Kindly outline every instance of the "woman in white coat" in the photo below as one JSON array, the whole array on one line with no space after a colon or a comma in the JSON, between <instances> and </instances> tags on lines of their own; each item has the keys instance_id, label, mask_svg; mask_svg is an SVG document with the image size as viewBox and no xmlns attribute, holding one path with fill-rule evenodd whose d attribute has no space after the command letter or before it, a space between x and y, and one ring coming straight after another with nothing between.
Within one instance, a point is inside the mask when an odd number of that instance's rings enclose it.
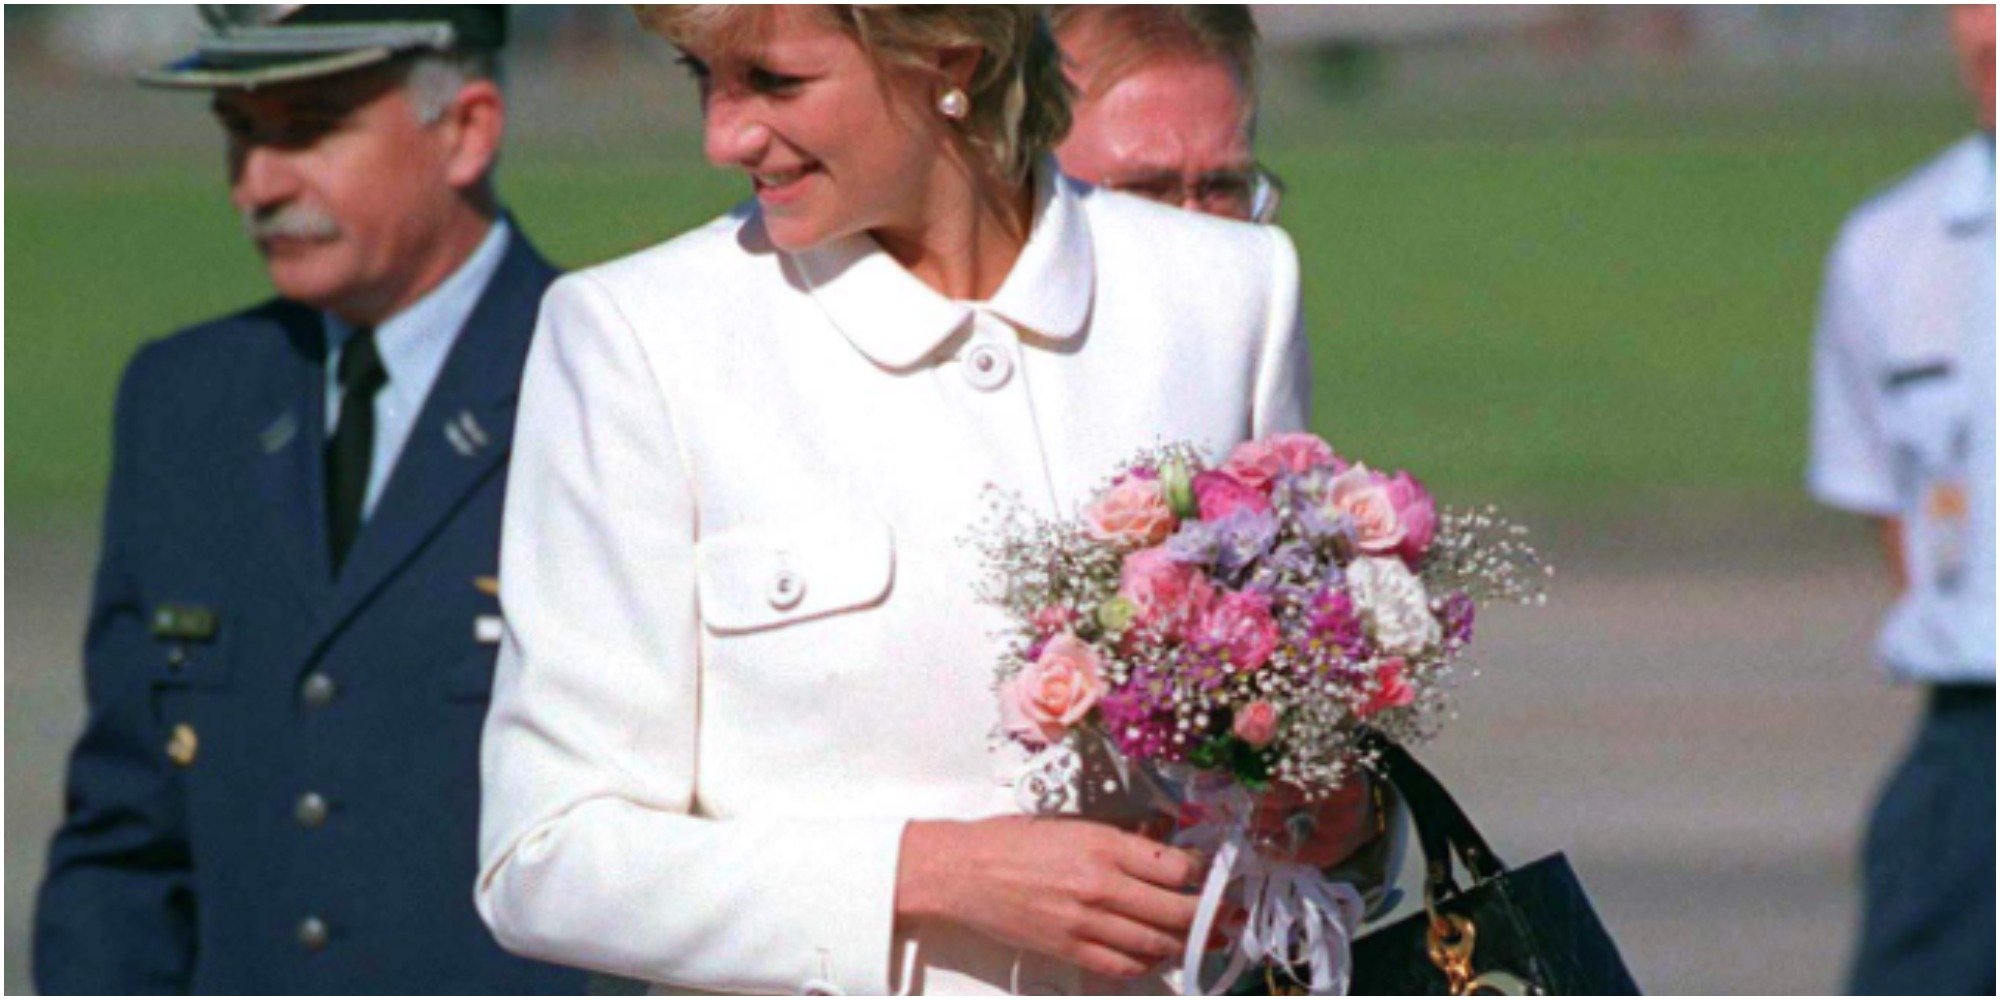
<instances>
[{"instance_id":1,"label":"woman in white coat","mask_svg":"<svg viewBox=\"0 0 2000 1000\"><path fill-rule=\"evenodd\" d=\"M992 742L997 615L972 593L981 562L962 539L979 518L989 484L1019 492L1046 512L1072 512L1118 461L1154 441L1193 441L1216 456L1245 438L1304 425L1307 375L1294 251L1279 230L1216 220L1082 188L1058 175L1045 155L1067 126L1067 92L1034 7L641 8L641 18L680 47L702 88L708 157L751 175L756 201L668 244L563 278L547 296L522 392L501 559L505 632L485 741L479 909L501 942L519 953L671 985L679 992L1158 992L1157 962L1179 953L1194 912L1199 859L1100 822L1020 817L1009 785L1021 761Z\"/></svg>"}]
</instances>

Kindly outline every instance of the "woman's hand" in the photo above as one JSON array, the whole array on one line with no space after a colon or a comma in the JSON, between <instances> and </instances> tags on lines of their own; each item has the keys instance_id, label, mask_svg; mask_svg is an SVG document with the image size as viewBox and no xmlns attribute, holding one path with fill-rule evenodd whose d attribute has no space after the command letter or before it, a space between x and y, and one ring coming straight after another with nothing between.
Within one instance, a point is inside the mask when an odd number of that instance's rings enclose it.
<instances>
[{"instance_id":1,"label":"woman's hand","mask_svg":"<svg viewBox=\"0 0 2000 1000\"><path fill-rule=\"evenodd\" d=\"M1196 854L1093 822L1070 818L1010 816L974 822L912 822L905 829L897 893L897 919L941 919L974 929L1000 941L1070 963L1095 974L1117 978L1138 978L1164 959L1180 956L1198 906L1193 890L1199 886L1204 866Z\"/></svg>"},{"instance_id":2,"label":"woman's hand","mask_svg":"<svg viewBox=\"0 0 2000 1000\"><path fill-rule=\"evenodd\" d=\"M1343 863L1379 834L1372 804L1373 799L1365 777L1347 783L1317 802L1308 802L1301 792L1281 784L1259 799L1251 824L1252 834L1284 851L1293 845L1295 816L1305 817L1306 839L1292 856L1294 861L1324 870Z\"/></svg>"}]
</instances>

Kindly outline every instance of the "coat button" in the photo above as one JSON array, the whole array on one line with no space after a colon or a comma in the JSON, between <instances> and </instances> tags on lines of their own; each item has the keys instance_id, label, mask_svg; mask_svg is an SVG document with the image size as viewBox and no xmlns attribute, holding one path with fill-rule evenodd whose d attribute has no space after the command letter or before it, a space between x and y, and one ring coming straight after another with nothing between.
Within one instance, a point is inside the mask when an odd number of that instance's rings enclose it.
<instances>
[{"instance_id":1,"label":"coat button","mask_svg":"<svg viewBox=\"0 0 2000 1000\"><path fill-rule=\"evenodd\" d=\"M767 596L770 604L777 610L789 610L797 606L802 599L805 587L805 581L801 575L791 569L781 569L773 576L768 587Z\"/></svg>"},{"instance_id":2,"label":"coat button","mask_svg":"<svg viewBox=\"0 0 2000 1000\"><path fill-rule=\"evenodd\" d=\"M983 391L991 391L999 388L1006 383L1011 374L1013 363L1004 350L998 345L991 343L981 343L972 347L965 355L963 361L965 376L970 384Z\"/></svg>"},{"instance_id":3,"label":"coat button","mask_svg":"<svg viewBox=\"0 0 2000 1000\"><path fill-rule=\"evenodd\" d=\"M302 684L301 696L307 707L322 708L330 704L337 693L338 687L332 678L325 674L316 672L309 675Z\"/></svg>"},{"instance_id":4,"label":"coat button","mask_svg":"<svg viewBox=\"0 0 2000 1000\"><path fill-rule=\"evenodd\" d=\"M302 827L310 829L322 826L327 820L329 813L329 805L326 799L316 792L308 792L300 797L295 806L295 820Z\"/></svg>"},{"instance_id":5,"label":"coat button","mask_svg":"<svg viewBox=\"0 0 2000 1000\"><path fill-rule=\"evenodd\" d=\"M329 929L324 921L317 917L309 916L299 924L296 936L301 947L310 952L319 952L326 948L330 939Z\"/></svg>"},{"instance_id":6,"label":"coat button","mask_svg":"<svg viewBox=\"0 0 2000 1000\"><path fill-rule=\"evenodd\" d=\"M174 726L165 749L166 754L173 763L182 767L189 767L196 759L199 743L197 733L191 725L181 723Z\"/></svg>"}]
</instances>

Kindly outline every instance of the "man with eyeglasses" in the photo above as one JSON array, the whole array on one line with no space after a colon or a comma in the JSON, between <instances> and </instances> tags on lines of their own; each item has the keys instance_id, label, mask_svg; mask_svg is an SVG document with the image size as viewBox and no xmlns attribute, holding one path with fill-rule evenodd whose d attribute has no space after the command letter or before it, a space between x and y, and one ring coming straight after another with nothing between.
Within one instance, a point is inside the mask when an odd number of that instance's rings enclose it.
<instances>
[{"instance_id":1,"label":"man with eyeglasses","mask_svg":"<svg viewBox=\"0 0 2000 1000\"><path fill-rule=\"evenodd\" d=\"M1256 105L1255 51L1258 35L1248 5L1059 5L1052 9L1053 26L1066 58L1068 75L1078 91L1073 126L1056 154L1065 173L1087 183L1210 214L1266 224L1275 221L1283 186L1254 160Z\"/></svg>"}]
</instances>

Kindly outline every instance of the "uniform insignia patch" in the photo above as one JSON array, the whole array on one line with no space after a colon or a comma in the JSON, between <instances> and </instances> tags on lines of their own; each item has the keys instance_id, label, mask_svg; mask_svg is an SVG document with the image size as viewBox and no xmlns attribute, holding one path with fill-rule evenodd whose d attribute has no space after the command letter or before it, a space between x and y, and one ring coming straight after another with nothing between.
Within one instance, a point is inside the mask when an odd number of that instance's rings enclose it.
<instances>
[{"instance_id":1,"label":"uniform insignia patch","mask_svg":"<svg viewBox=\"0 0 2000 1000\"><path fill-rule=\"evenodd\" d=\"M149 625L150 633L157 638L196 641L206 641L214 638L219 628L219 617L213 609L201 606L178 604L162 604L154 610Z\"/></svg>"},{"instance_id":2,"label":"uniform insignia patch","mask_svg":"<svg viewBox=\"0 0 2000 1000\"><path fill-rule=\"evenodd\" d=\"M298 430L297 420L293 412L287 411L260 433L260 442L266 454L275 454L281 451L296 438Z\"/></svg>"}]
</instances>

